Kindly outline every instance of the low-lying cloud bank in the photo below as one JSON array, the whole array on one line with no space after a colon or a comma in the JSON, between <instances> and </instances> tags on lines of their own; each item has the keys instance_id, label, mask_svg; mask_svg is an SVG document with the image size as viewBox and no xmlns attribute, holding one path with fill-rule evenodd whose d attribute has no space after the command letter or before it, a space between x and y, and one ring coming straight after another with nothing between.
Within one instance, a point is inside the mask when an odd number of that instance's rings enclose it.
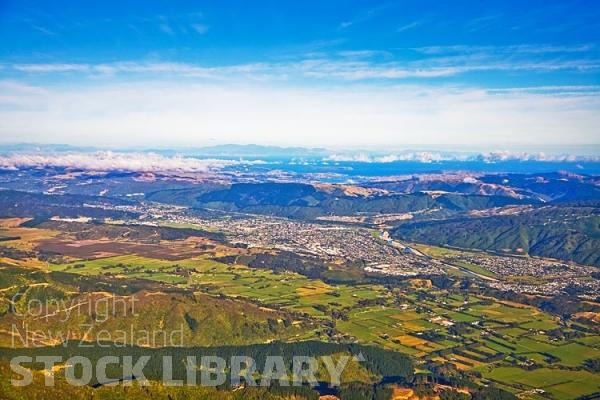
<instances>
[{"instance_id":1,"label":"low-lying cloud bank","mask_svg":"<svg viewBox=\"0 0 600 400\"><path fill-rule=\"evenodd\" d=\"M0 169L9 170L16 170L24 168L49 168L53 167L94 171L155 172L201 173L220 170L227 167L235 166L246 167L251 165L266 164L263 160L203 158L177 155L169 156L152 152L77 151L39 151L26 152L20 151L0 154ZM479 153L428 151L406 151L395 154L381 154L358 152L334 153L320 160L325 163L348 162L379 163L406 162L433 163L442 162L475 162L492 163L513 161L562 162L600 162L600 156L589 155L585 156L579 155L535 153L522 153L506 151ZM289 161L291 165L296 162L296 157L290 157ZM279 160L271 162L281 163L286 161Z\"/></svg>"},{"instance_id":2,"label":"low-lying cloud bank","mask_svg":"<svg viewBox=\"0 0 600 400\"><path fill-rule=\"evenodd\" d=\"M197 159L188 157L174 156L170 157L154 153L124 153L108 151L100 151L89 153L84 152L78 153L14 153L0 156L0 168L14 170L21 168L36 168L55 167L102 171L158 172L206 172L223 168L227 166L239 164L251 164L262 163L258 161L252 161L212 159Z\"/></svg>"},{"instance_id":3,"label":"low-lying cloud bank","mask_svg":"<svg viewBox=\"0 0 600 400\"><path fill-rule=\"evenodd\" d=\"M452 153L424 151L418 152L407 152L398 154L374 155L365 153L351 154L340 153L331 155L325 158L324 161L339 162L391 163L392 162L413 162L430 163L447 161L468 162L479 162L490 163L514 161L565 162L600 162L600 156L561 154L547 154L543 152L533 153L521 152L501 151L478 153Z\"/></svg>"}]
</instances>

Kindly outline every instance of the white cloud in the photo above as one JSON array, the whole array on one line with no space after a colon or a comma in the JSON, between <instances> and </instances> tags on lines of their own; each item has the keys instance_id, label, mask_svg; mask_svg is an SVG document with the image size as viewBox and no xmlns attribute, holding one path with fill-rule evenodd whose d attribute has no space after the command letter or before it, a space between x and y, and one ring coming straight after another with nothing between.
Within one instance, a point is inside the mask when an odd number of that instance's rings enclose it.
<instances>
[{"instance_id":1,"label":"white cloud","mask_svg":"<svg viewBox=\"0 0 600 400\"><path fill-rule=\"evenodd\" d=\"M327 81L338 80L360 81L373 79L388 80L398 80L414 78L426 79L453 76L474 72L498 71L507 72L544 72L561 71L592 72L600 70L600 60L592 58L586 59L552 59L516 58L508 54L504 57L495 56L489 52L450 54L444 54L436 57L409 61L388 61L382 62L370 59L379 56L389 59L393 56L390 52L371 50L338 52L336 57L314 57L285 62L268 62L214 66L205 66L191 63L171 62L135 62L127 61L93 64L55 63L23 64L12 64L12 70L28 74L44 74L63 73L95 75L136 74L158 77L171 76L229 80L234 78L260 80L294 80L310 78Z\"/></svg>"},{"instance_id":2,"label":"white cloud","mask_svg":"<svg viewBox=\"0 0 600 400\"><path fill-rule=\"evenodd\" d=\"M383 11L394 4L390 3L388 4L384 4L368 9L364 10L355 16L351 19L344 21L339 24L338 29L342 30L350 27L357 24L361 24L370 20L376 17Z\"/></svg>"},{"instance_id":3,"label":"white cloud","mask_svg":"<svg viewBox=\"0 0 600 400\"><path fill-rule=\"evenodd\" d=\"M56 32L46 27L37 25L30 23L30 26L37 31L47 36L52 36L56 35Z\"/></svg>"},{"instance_id":4,"label":"white cloud","mask_svg":"<svg viewBox=\"0 0 600 400\"><path fill-rule=\"evenodd\" d=\"M17 64L13 65L13 69L21 72L34 73L51 73L74 72L85 72L91 69L90 65L84 64L51 63L53 64L41 63L43 64Z\"/></svg>"},{"instance_id":5,"label":"white cloud","mask_svg":"<svg viewBox=\"0 0 600 400\"><path fill-rule=\"evenodd\" d=\"M593 161L597 162L600 161L600 156L580 156L572 154L547 154L543 152L531 153L523 152L521 153L504 150L502 151L498 151L483 153L478 156L478 158L486 162L518 161L533 161L556 162L562 162L566 161L570 162L583 161Z\"/></svg>"},{"instance_id":6,"label":"white cloud","mask_svg":"<svg viewBox=\"0 0 600 400\"><path fill-rule=\"evenodd\" d=\"M164 22L160 24L159 25L159 29L163 32L167 34L172 36L175 33L173 29L168 23Z\"/></svg>"},{"instance_id":7,"label":"white cloud","mask_svg":"<svg viewBox=\"0 0 600 400\"><path fill-rule=\"evenodd\" d=\"M205 24L197 23L196 24L192 24L192 28L199 34L201 35L207 33L209 29L209 26Z\"/></svg>"},{"instance_id":8,"label":"white cloud","mask_svg":"<svg viewBox=\"0 0 600 400\"><path fill-rule=\"evenodd\" d=\"M372 58L377 56L388 57L392 56L391 52L380 50L349 50L345 51L341 51L337 53L342 57L359 59L366 58Z\"/></svg>"},{"instance_id":9,"label":"white cloud","mask_svg":"<svg viewBox=\"0 0 600 400\"><path fill-rule=\"evenodd\" d=\"M560 46L549 44L525 44L501 46L485 46L463 45L430 46L416 47L412 49L416 51L425 54L433 55L448 54L492 53L497 54L540 54L563 53L579 53L588 52L594 49L595 45L587 43L565 46Z\"/></svg>"},{"instance_id":10,"label":"white cloud","mask_svg":"<svg viewBox=\"0 0 600 400\"><path fill-rule=\"evenodd\" d=\"M12 170L25 167L60 167L99 171L115 171L156 172L204 172L214 169L219 169L229 165L251 162L245 162L228 160L200 159L181 157L167 157L153 153L122 153L106 151L92 153L58 153L54 154L40 153L16 153L0 156L0 168Z\"/></svg>"},{"instance_id":11,"label":"white cloud","mask_svg":"<svg viewBox=\"0 0 600 400\"><path fill-rule=\"evenodd\" d=\"M400 33L403 32L413 29L421 25L423 21L417 20L399 27L400 28L397 28L396 32Z\"/></svg>"},{"instance_id":12,"label":"white cloud","mask_svg":"<svg viewBox=\"0 0 600 400\"><path fill-rule=\"evenodd\" d=\"M277 85L232 83L212 85L202 83L144 80L131 83L102 82L63 86L34 86L12 81L0 81L0 141L5 143L26 142L86 144L105 146L189 146L215 143L259 143L293 145L386 147L413 144L484 146L498 149L513 144L547 145L558 144L586 144L598 142L597 128L600 124L600 97L594 92L581 92L576 95L529 92L490 92L482 89L445 87L433 89L425 86L374 86L349 85L314 88L281 87Z\"/></svg>"},{"instance_id":13,"label":"white cloud","mask_svg":"<svg viewBox=\"0 0 600 400\"><path fill-rule=\"evenodd\" d=\"M557 162L600 161L600 156L581 155L569 154L548 154L541 152L536 153L518 152L506 150L499 150L497 151L481 153L467 152L442 152L422 151L414 152L408 151L395 154L377 155L362 153L355 154L353 153L336 153L324 158L324 161L341 162L388 163L405 161L409 161L425 163L448 161L481 161L489 163L511 161L532 161Z\"/></svg>"},{"instance_id":14,"label":"white cloud","mask_svg":"<svg viewBox=\"0 0 600 400\"><path fill-rule=\"evenodd\" d=\"M280 67L263 64L245 64L217 67L205 67L193 64L172 62L135 62L124 61L120 62L93 64L75 64L53 63L25 64L12 64L12 70L32 74L77 73L84 73L88 76L110 76L120 74L133 74L153 76L173 76L215 79L225 79L237 74L242 74L248 77L253 75L258 76L278 69Z\"/></svg>"}]
</instances>

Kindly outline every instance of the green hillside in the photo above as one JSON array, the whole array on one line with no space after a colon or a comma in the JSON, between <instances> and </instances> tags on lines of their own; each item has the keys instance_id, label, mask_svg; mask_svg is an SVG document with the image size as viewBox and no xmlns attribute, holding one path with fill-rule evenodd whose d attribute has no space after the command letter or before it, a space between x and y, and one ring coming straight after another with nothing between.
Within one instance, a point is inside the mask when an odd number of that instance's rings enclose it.
<instances>
[{"instance_id":1,"label":"green hillside","mask_svg":"<svg viewBox=\"0 0 600 400\"><path fill-rule=\"evenodd\" d=\"M396 237L417 242L514 254L528 254L534 256L547 257L591 265L600 266L600 213L597 208L577 207L544 207L531 212L505 216L496 216L476 218L461 218L442 221L427 221L401 224L393 233Z\"/></svg>"}]
</instances>

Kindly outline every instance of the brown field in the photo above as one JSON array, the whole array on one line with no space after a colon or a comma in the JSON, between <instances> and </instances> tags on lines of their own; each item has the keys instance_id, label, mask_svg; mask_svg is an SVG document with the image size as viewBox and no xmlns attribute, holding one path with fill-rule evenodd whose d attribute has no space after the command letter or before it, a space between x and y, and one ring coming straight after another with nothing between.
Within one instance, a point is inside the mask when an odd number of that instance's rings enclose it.
<instances>
[{"instance_id":1,"label":"brown field","mask_svg":"<svg viewBox=\"0 0 600 400\"><path fill-rule=\"evenodd\" d=\"M0 244L6 246L22 250L33 250L40 241L53 238L57 236L60 232L43 229L13 227L15 228L6 228L0 229L0 235L15 237L19 237L19 239L0 242Z\"/></svg>"},{"instance_id":2,"label":"brown field","mask_svg":"<svg viewBox=\"0 0 600 400\"><path fill-rule=\"evenodd\" d=\"M401 321L408 321L418 319L421 317L419 315L412 311L407 311L394 315L392 315L391 318Z\"/></svg>"},{"instance_id":3,"label":"brown field","mask_svg":"<svg viewBox=\"0 0 600 400\"><path fill-rule=\"evenodd\" d=\"M397 337L401 344L406 346L413 347L423 345L427 343L428 342L424 340L411 335L402 335Z\"/></svg>"},{"instance_id":4,"label":"brown field","mask_svg":"<svg viewBox=\"0 0 600 400\"><path fill-rule=\"evenodd\" d=\"M417 332L427 330L427 328L423 327L423 326L413 322L409 321L404 323L403 322L403 327L408 330Z\"/></svg>"},{"instance_id":5,"label":"brown field","mask_svg":"<svg viewBox=\"0 0 600 400\"><path fill-rule=\"evenodd\" d=\"M20 260L16 260L11 258L4 257L0 257L0 263L5 264L16 266L26 267L43 268L47 268L47 263L34 258L29 258Z\"/></svg>"},{"instance_id":6,"label":"brown field","mask_svg":"<svg viewBox=\"0 0 600 400\"><path fill-rule=\"evenodd\" d=\"M6 218L4 219L0 219L0 228L14 228L18 227L23 223L31 219L29 218Z\"/></svg>"},{"instance_id":7,"label":"brown field","mask_svg":"<svg viewBox=\"0 0 600 400\"><path fill-rule=\"evenodd\" d=\"M540 311L534 307L519 303L507 300L500 300L492 298L489 298L496 302L510 307L522 309L527 309L531 311L533 317L534 316L540 314Z\"/></svg>"},{"instance_id":8,"label":"brown field","mask_svg":"<svg viewBox=\"0 0 600 400\"><path fill-rule=\"evenodd\" d=\"M414 392L413 389L401 387L395 385L391 387L392 389L392 393L391 400L438 400L441 398L437 395L424 397L417 396Z\"/></svg>"},{"instance_id":9,"label":"brown field","mask_svg":"<svg viewBox=\"0 0 600 400\"><path fill-rule=\"evenodd\" d=\"M321 294L325 294L331 291L331 288L330 288L326 286L307 286L305 287L301 287L296 289L299 295L303 297L306 296L312 296Z\"/></svg>"},{"instance_id":10,"label":"brown field","mask_svg":"<svg viewBox=\"0 0 600 400\"><path fill-rule=\"evenodd\" d=\"M464 370L468 370L484 364L480 362L466 357L455 354L450 355L445 357L459 369Z\"/></svg>"},{"instance_id":11,"label":"brown field","mask_svg":"<svg viewBox=\"0 0 600 400\"><path fill-rule=\"evenodd\" d=\"M412 287L415 288L431 288L432 284L431 280L425 279L410 279L409 281Z\"/></svg>"},{"instance_id":12,"label":"brown field","mask_svg":"<svg viewBox=\"0 0 600 400\"><path fill-rule=\"evenodd\" d=\"M451 365L452 364L458 369L463 371L472 369L474 367L467 365L463 364L457 361L450 361Z\"/></svg>"},{"instance_id":13,"label":"brown field","mask_svg":"<svg viewBox=\"0 0 600 400\"><path fill-rule=\"evenodd\" d=\"M587 319L596 323L600 323L600 313L590 312L581 312L575 314L575 317L580 318Z\"/></svg>"},{"instance_id":14,"label":"brown field","mask_svg":"<svg viewBox=\"0 0 600 400\"><path fill-rule=\"evenodd\" d=\"M414 392L412 389L408 388L403 388L395 386L392 389L392 395L391 399L394 400L409 400L413 398L414 396Z\"/></svg>"},{"instance_id":15,"label":"brown field","mask_svg":"<svg viewBox=\"0 0 600 400\"><path fill-rule=\"evenodd\" d=\"M80 259L89 259L119 255L139 255L144 257L174 261L191 258L204 254L205 252L185 243L170 242L168 246L157 244L145 244L130 242L119 242L104 240L90 240L68 241L57 239L50 239L39 242L35 249L39 251L55 253Z\"/></svg>"},{"instance_id":16,"label":"brown field","mask_svg":"<svg viewBox=\"0 0 600 400\"><path fill-rule=\"evenodd\" d=\"M422 351L426 353L428 353L436 349L436 346L431 342L425 342L424 344L415 346L416 349Z\"/></svg>"}]
</instances>

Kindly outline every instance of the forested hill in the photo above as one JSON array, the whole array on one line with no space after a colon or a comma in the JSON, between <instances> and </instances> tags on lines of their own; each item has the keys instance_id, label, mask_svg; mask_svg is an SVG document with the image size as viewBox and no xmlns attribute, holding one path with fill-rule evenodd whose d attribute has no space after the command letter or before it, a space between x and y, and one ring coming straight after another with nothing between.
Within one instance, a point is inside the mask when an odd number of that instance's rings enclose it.
<instances>
[{"instance_id":1,"label":"forested hill","mask_svg":"<svg viewBox=\"0 0 600 400\"><path fill-rule=\"evenodd\" d=\"M528 254L534 256L548 257L590 265L600 266L600 209L591 207L543 207L532 211L515 215L468 218L469 217L451 219L443 221L428 221L403 223L392 232L394 236L402 239L425 243L516 254Z\"/></svg>"},{"instance_id":2,"label":"forested hill","mask_svg":"<svg viewBox=\"0 0 600 400\"><path fill-rule=\"evenodd\" d=\"M428 210L443 210L448 214L476 209L483 209L508 205L532 203L529 201L503 196L467 195L448 193L434 195L420 192L408 194L361 194L323 191L313 185L294 183L261 183L253 184L239 183L223 189L207 192L203 189L171 190L158 191L147 196L149 200L167 203L174 203L197 208L204 207L226 211L262 214L301 219L310 219L326 215L353 215L357 213L401 213Z\"/></svg>"}]
</instances>

